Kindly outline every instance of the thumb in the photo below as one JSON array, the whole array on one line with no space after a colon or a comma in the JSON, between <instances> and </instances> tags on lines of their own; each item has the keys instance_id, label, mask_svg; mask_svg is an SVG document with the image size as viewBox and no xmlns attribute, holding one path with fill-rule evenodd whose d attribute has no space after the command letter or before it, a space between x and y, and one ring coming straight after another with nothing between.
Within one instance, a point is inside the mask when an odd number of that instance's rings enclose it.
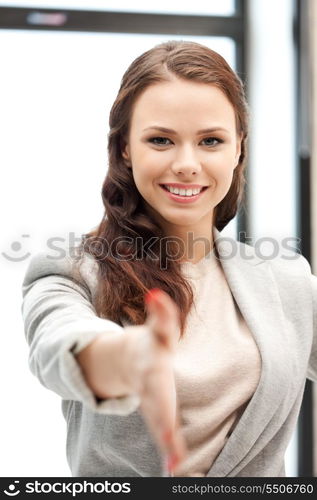
<instances>
[{"instance_id":1,"label":"thumb","mask_svg":"<svg viewBox=\"0 0 317 500\"><path fill-rule=\"evenodd\" d=\"M180 314L178 306L168 294L162 290L156 288L150 290L145 297L145 301L148 315L146 322L150 328L158 342L163 345L173 350L175 349L180 335Z\"/></svg>"}]
</instances>

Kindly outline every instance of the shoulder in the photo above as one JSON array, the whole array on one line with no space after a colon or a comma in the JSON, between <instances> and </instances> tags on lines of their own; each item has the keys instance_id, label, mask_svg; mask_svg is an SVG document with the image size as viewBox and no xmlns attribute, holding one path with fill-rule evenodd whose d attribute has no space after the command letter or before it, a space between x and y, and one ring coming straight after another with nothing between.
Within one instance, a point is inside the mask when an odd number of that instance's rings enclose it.
<instances>
[{"instance_id":1,"label":"shoulder","mask_svg":"<svg viewBox=\"0 0 317 500\"><path fill-rule=\"evenodd\" d=\"M295 275L302 274L306 275L311 274L311 268L309 263L305 257L293 249L285 247L276 240L272 238L260 239L254 245L237 240L236 238L224 237L218 231L218 236L216 240L216 246L221 259L226 261L234 258L234 262L238 264L246 264L243 269L247 270L248 265L252 267L263 266L267 269L271 269L274 274L281 275Z\"/></svg>"},{"instance_id":2,"label":"shoulder","mask_svg":"<svg viewBox=\"0 0 317 500\"><path fill-rule=\"evenodd\" d=\"M78 254L77 249L69 248L61 251L59 255L53 255L47 252L42 251L37 253L32 256L29 262L24 276L23 287L26 287L35 281L39 279L51 276L58 276L66 278L86 286L90 289L96 285L98 267L98 263L92 256L87 253Z\"/></svg>"},{"instance_id":3,"label":"shoulder","mask_svg":"<svg viewBox=\"0 0 317 500\"><path fill-rule=\"evenodd\" d=\"M274 274L281 277L292 277L297 278L301 276L306 278L311 277L311 267L308 261L302 254L294 252L284 252L267 260Z\"/></svg>"},{"instance_id":4,"label":"shoulder","mask_svg":"<svg viewBox=\"0 0 317 500\"><path fill-rule=\"evenodd\" d=\"M241 259L246 258L249 262L255 266L263 265L265 262L273 273L280 276L296 276L300 275L311 276L311 267L307 259L300 253L288 248L284 248L276 242L274 246L270 241L266 246L252 245L237 241L237 246Z\"/></svg>"},{"instance_id":5,"label":"shoulder","mask_svg":"<svg viewBox=\"0 0 317 500\"><path fill-rule=\"evenodd\" d=\"M260 272L264 277L270 272L281 293L284 297L292 297L299 299L300 296L311 301L311 294L313 294L313 301L317 302L317 277L312 274L311 266L307 259L302 254L292 250L280 247L274 253L269 251L264 255L263 248L261 252L256 246L247 245L241 242L237 242L240 258L244 259L246 254L249 259L248 261L254 270Z\"/></svg>"}]
</instances>

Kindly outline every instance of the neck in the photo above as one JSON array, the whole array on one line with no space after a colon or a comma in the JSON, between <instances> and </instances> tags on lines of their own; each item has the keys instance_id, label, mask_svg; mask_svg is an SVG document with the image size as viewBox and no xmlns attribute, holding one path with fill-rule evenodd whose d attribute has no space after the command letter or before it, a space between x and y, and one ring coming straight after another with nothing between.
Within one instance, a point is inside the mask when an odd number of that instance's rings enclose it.
<instances>
[{"instance_id":1,"label":"neck","mask_svg":"<svg viewBox=\"0 0 317 500\"><path fill-rule=\"evenodd\" d=\"M190 262L194 264L202 259L211 251L214 246L213 229L214 213L209 213L193 225L184 225L172 223L163 218L161 215L153 211L151 207L147 205L147 209L158 222L163 231L165 238L170 238L178 244L176 250L177 254L176 259L179 259L179 262Z\"/></svg>"},{"instance_id":2,"label":"neck","mask_svg":"<svg viewBox=\"0 0 317 500\"><path fill-rule=\"evenodd\" d=\"M170 237L178 243L178 257L180 258L180 262L189 262L194 264L204 258L212 249L214 245L212 226L210 222L206 227L201 226L199 227L190 227L173 226L173 231L165 231L166 236Z\"/></svg>"}]
</instances>

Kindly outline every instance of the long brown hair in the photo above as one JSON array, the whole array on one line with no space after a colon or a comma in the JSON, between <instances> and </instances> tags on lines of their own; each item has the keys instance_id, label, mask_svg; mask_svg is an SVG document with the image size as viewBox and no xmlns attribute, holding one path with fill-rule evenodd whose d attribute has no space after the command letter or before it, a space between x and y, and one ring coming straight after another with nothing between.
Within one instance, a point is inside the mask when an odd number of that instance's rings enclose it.
<instances>
[{"instance_id":1,"label":"long brown hair","mask_svg":"<svg viewBox=\"0 0 317 500\"><path fill-rule=\"evenodd\" d=\"M131 169L127 167L122 155L129 127L133 104L140 93L153 83L169 81L172 74L180 78L214 85L223 91L233 106L235 112L237 132L241 137L241 153L238 165L234 171L231 187L223 200L215 207L213 223L220 232L235 215L243 198L245 180L244 176L248 119L247 105L241 80L220 55L207 47L194 42L182 41L170 41L160 44L145 52L134 60L123 76L118 94L111 109L109 121L108 150L109 167L101 191L105 212L103 217L97 228L82 236L79 249L92 255L98 262L97 291L94 305L98 316L106 318L122 325L123 320L129 324L144 324L146 317L144 295L150 288L159 288L168 293L180 309L181 336L184 333L187 315L194 301L192 288L181 272L180 266L176 259L169 259L175 248L171 240L165 240L163 230L148 212L143 199L136 188ZM142 253L146 242L152 243L150 247L152 258ZM137 241L143 241L142 248L138 248Z\"/></svg>"}]
</instances>

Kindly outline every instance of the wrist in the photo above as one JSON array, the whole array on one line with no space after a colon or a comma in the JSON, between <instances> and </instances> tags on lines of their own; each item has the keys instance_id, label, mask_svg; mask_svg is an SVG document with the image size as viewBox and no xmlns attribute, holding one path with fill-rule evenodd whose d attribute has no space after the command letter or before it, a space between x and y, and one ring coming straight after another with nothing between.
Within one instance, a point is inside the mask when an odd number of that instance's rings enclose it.
<instances>
[{"instance_id":1,"label":"wrist","mask_svg":"<svg viewBox=\"0 0 317 500\"><path fill-rule=\"evenodd\" d=\"M82 370L87 384L98 398L104 399L111 397L120 397L128 394L128 388L124 381L124 379L121 375L121 363L120 359L122 354L124 342L123 335L119 334L103 333L97 336L87 347L77 354L76 358Z\"/></svg>"}]
</instances>

